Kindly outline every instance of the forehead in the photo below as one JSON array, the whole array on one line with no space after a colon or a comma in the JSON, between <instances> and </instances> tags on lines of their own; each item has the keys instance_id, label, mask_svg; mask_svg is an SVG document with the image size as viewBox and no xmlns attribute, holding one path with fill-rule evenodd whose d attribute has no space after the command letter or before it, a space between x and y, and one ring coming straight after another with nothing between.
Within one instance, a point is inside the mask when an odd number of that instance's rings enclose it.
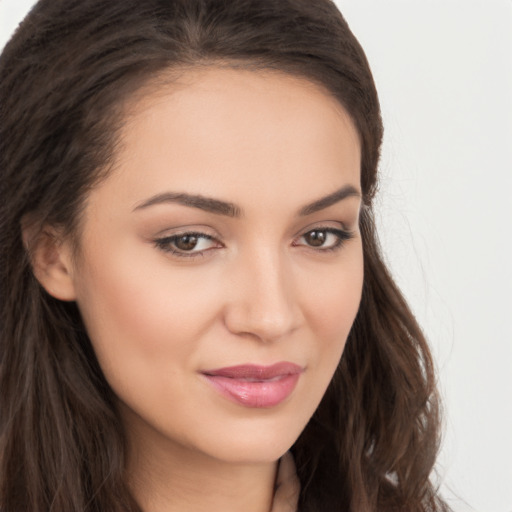
<instances>
[{"instance_id":1,"label":"forehead","mask_svg":"<svg viewBox=\"0 0 512 512\"><path fill-rule=\"evenodd\" d=\"M128 107L115 157L115 170L108 181L119 191L124 190L128 202L135 204L146 196L168 190L197 193L230 200L247 194L246 200L258 198L283 203L283 190L293 193L299 201L331 192L348 183L360 187L360 145L357 131L350 117L338 101L321 87L307 80L274 71L258 71L221 68L184 70L167 80L158 80L137 94Z\"/></svg>"}]
</instances>

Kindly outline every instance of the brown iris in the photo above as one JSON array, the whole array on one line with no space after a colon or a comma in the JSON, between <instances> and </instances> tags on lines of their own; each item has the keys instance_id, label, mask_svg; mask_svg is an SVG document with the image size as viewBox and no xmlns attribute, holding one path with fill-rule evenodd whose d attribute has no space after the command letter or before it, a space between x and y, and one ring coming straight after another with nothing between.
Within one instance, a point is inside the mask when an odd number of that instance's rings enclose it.
<instances>
[{"instance_id":1,"label":"brown iris","mask_svg":"<svg viewBox=\"0 0 512 512\"><path fill-rule=\"evenodd\" d=\"M304 235L304 238L308 245L315 247L317 247L321 246L325 243L327 235L328 234L324 231L323 231L314 230L309 232Z\"/></svg>"},{"instance_id":2,"label":"brown iris","mask_svg":"<svg viewBox=\"0 0 512 512\"><path fill-rule=\"evenodd\" d=\"M174 244L178 250L189 251L195 248L198 242L198 237L194 235L187 235L189 234L180 236L175 239Z\"/></svg>"}]
</instances>

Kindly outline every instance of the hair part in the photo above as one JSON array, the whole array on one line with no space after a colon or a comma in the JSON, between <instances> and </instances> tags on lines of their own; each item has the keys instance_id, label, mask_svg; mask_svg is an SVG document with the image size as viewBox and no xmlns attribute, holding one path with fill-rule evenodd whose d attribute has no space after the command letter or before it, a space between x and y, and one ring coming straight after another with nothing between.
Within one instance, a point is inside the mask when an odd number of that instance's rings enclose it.
<instances>
[{"instance_id":1,"label":"hair part","mask_svg":"<svg viewBox=\"0 0 512 512\"><path fill-rule=\"evenodd\" d=\"M355 512L408 510L421 512L447 510L429 479L439 444L439 408L432 360L425 338L383 263L373 223L372 201L377 189L377 170L382 134L378 97L365 54L331 0L110 0L40 0L20 26L0 57L0 170L0 290L0 506L1 510L67 512L140 511L125 481L125 439L114 396L99 367L75 303L56 300L44 291L32 273L30 253L21 240L21 223L32 223L32 243L36 245L45 226L57 226L79 244L80 220L89 191L113 169L120 131L134 97L164 80L172 80L175 72L202 66L225 66L255 70L275 70L310 80L332 94L349 113L359 133L362 154L361 181L364 203L361 219L365 272L362 302L340 364L320 406L293 448L301 483L300 512L347 510Z\"/></svg>"}]
</instances>

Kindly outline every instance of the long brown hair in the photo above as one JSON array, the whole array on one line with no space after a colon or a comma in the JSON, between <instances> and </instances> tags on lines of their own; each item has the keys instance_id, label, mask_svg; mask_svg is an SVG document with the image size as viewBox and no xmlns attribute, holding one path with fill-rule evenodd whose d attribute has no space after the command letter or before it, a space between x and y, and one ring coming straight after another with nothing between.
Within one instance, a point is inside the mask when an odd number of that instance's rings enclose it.
<instances>
[{"instance_id":1,"label":"long brown hair","mask_svg":"<svg viewBox=\"0 0 512 512\"><path fill-rule=\"evenodd\" d=\"M292 448L301 484L300 512L447 511L430 479L439 443L439 409L432 359L424 336L382 261L373 221L372 202L377 186L377 170L382 133L378 98L365 54L332 1L322 0L41 0L24 20L0 57L0 194L0 510L8 512L141 512L124 481L125 438L112 392L102 374L75 304L56 300L45 292L32 273L30 251L23 243L20 224L31 221L34 244L46 226L57 226L79 239L80 217L87 193L108 172L123 119L123 108L135 92L165 71L185 66L222 65L259 69L273 69L310 79L334 95L349 113L358 129L362 148L361 176L364 204L361 219L365 273L361 305L340 364L320 406Z\"/></svg>"}]
</instances>

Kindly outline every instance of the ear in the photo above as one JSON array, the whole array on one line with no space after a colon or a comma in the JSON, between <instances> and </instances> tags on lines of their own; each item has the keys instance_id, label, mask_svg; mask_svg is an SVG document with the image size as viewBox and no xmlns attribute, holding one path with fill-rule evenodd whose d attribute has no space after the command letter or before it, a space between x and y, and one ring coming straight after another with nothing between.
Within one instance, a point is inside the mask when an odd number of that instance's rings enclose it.
<instances>
[{"instance_id":1,"label":"ear","mask_svg":"<svg viewBox=\"0 0 512 512\"><path fill-rule=\"evenodd\" d=\"M56 228L45 227L35 236L34 227L22 222L22 229L23 241L29 255L35 277L48 293L59 300L72 301L76 299L75 288L73 277L73 260L70 242L65 240Z\"/></svg>"}]
</instances>

